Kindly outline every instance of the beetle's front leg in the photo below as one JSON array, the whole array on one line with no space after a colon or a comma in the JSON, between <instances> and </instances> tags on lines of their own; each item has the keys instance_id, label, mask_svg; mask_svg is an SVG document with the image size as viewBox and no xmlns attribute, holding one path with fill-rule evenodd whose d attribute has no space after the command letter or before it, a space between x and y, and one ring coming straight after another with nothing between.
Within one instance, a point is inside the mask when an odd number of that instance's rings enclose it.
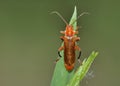
<instances>
[{"instance_id":1,"label":"beetle's front leg","mask_svg":"<svg viewBox=\"0 0 120 86\"><path fill-rule=\"evenodd\" d=\"M65 34L65 31L60 31L61 34Z\"/></svg>"}]
</instances>

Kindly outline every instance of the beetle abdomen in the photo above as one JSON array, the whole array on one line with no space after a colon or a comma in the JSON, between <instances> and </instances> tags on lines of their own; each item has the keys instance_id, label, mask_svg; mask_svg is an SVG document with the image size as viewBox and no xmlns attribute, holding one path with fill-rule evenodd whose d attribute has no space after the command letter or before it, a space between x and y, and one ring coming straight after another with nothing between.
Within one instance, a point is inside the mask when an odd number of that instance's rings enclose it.
<instances>
[{"instance_id":1,"label":"beetle abdomen","mask_svg":"<svg viewBox=\"0 0 120 86\"><path fill-rule=\"evenodd\" d=\"M70 65L69 65L65 63L65 68L69 71L70 71L74 68L74 64Z\"/></svg>"}]
</instances>

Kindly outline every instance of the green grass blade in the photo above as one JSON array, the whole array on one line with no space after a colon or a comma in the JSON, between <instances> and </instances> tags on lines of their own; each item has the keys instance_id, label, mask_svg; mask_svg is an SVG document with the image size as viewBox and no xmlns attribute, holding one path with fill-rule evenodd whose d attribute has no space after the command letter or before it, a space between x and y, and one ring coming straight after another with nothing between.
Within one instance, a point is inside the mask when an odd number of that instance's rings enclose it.
<instances>
[{"instance_id":1,"label":"green grass blade","mask_svg":"<svg viewBox=\"0 0 120 86\"><path fill-rule=\"evenodd\" d=\"M72 76L73 78L74 70L71 72L69 72L65 69L64 64L64 60L63 62L64 57L62 56L64 56L63 51L61 53L62 57L56 64L54 72L51 83L51 86L66 86L69 80L69 78L70 80ZM71 19L69 24L70 24L75 20L77 19L77 11L75 6L74 10L73 15ZM76 29L77 24L76 21L73 25L74 29ZM62 47L62 44L61 45Z\"/></svg>"},{"instance_id":2,"label":"green grass blade","mask_svg":"<svg viewBox=\"0 0 120 86\"><path fill-rule=\"evenodd\" d=\"M89 56L87 60L85 59L82 64L78 69L71 80L70 81L67 86L78 86L80 82L81 81L88 71L95 58L98 54L98 52L95 52L93 51L90 56Z\"/></svg>"},{"instance_id":3,"label":"green grass blade","mask_svg":"<svg viewBox=\"0 0 120 86\"><path fill-rule=\"evenodd\" d=\"M71 25L73 22L74 21L77 19L77 11L76 6L75 6L73 14L71 19L69 23ZM75 31L77 28L77 21L72 25Z\"/></svg>"}]
</instances>

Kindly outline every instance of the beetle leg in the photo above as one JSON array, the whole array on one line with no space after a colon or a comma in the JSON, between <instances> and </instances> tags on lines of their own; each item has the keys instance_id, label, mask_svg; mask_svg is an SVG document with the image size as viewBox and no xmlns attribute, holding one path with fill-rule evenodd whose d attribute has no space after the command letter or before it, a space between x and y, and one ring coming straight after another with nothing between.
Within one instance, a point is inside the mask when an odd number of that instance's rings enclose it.
<instances>
[{"instance_id":1,"label":"beetle leg","mask_svg":"<svg viewBox=\"0 0 120 86\"><path fill-rule=\"evenodd\" d=\"M80 39L80 37L75 37L75 41L79 41Z\"/></svg>"},{"instance_id":2,"label":"beetle leg","mask_svg":"<svg viewBox=\"0 0 120 86\"><path fill-rule=\"evenodd\" d=\"M60 55L60 51L64 49L64 46L62 46L58 49L58 53L59 57L56 59L56 63L62 56ZM60 36L60 38L63 42L64 39L64 36Z\"/></svg>"},{"instance_id":3,"label":"beetle leg","mask_svg":"<svg viewBox=\"0 0 120 86\"><path fill-rule=\"evenodd\" d=\"M60 39L63 40L64 40L64 36L60 36Z\"/></svg>"},{"instance_id":4,"label":"beetle leg","mask_svg":"<svg viewBox=\"0 0 120 86\"><path fill-rule=\"evenodd\" d=\"M58 57L55 61L55 64L58 60L59 62L60 57Z\"/></svg>"},{"instance_id":5,"label":"beetle leg","mask_svg":"<svg viewBox=\"0 0 120 86\"><path fill-rule=\"evenodd\" d=\"M64 49L64 46L61 46L58 50L58 54L61 58L62 56L60 55L60 51Z\"/></svg>"},{"instance_id":6,"label":"beetle leg","mask_svg":"<svg viewBox=\"0 0 120 86\"><path fill-rule=\"evenodd\" d=\"M61 34L65 34L65 31L60 31Z\"/></svg>"},{"instance_id":7,"label":"beetle leg","mask_svg":"<svg viewBox=\"0 0 120 86\"><path fill-rule=\"evenodd\" d=\"M64 46L61 46L58 50L58 54L61 58L60 51L64 49ZM62 41L63 43L64 39L64 36L60 36L60 38Z\"/></svg>"},{"instance_id":8,"label":"beetle leg","mask_svg":"<svg viewBox=\"0 0 120 86\"><path fill-rule=\"evenodd\" d=\"M80 47L76 45L75 47L76 48L74 49L79 51L78 60L78 62L81 63L80 57L81 55L81 51Z\"/></svg>"},{"instance_id":9,"label":"beetle leg","mask_svg":"<svg viewBox=\"0 0 120 86\"><path fill-rule=\"evenodd\" d=\"M58 53L59 57L56 59L56 63L62 56L60 55L60 51L64 49L64 46L62 46L58 49Z\"/></svg>"}]
</instances>

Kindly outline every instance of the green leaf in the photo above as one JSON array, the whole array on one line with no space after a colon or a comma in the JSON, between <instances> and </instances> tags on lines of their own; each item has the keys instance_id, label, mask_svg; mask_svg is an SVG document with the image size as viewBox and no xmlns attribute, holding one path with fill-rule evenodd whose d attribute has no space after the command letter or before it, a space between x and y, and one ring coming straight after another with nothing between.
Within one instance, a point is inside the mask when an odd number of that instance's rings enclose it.
<instances>
[{"instance_id":1,"label":"green leaf","mask_svg":"<svg viewBox=\"0 0 120 86\"><path fill-rule=\"evenodd\" d=\"M78 69L71 80L70 81L67 86L78 86L80 82L86 74L88 71L95 58L98 54L98 52L93 51L90 56L89 56L87 60L85 59L82 64Z\"/></svg>"},{"instance_id":2,"label":"green leaf","mask_svg":"<svg viewBox=\"0 0 120 86\"><path fill-rule=\"evenodd\" d=\"M72 24L74 30L78 29L77 28L77 21L74 20L77 20L77 10L75 5L74 12L71 19L69 23L71 25ZM75 23L73 25L72 23L75 21Z\"/></svg>"},{"instance_id":3,"label":"green leaf","mask_svg":"<svg viewBox=\"0 0 120 86\"><path fill-rule=\"evenodd\" d=\"M65 69L64 62L64 54L63 52L65 51L61 51L61 54L62 58L60 58L60 59L56 64L52 79L51 84L51 86L78 86L80 82L86 74L88 71L95 58L98 54L98 52L94 52L94 50L89 57L87 58L89 59L85 59L75 73L75 69L74 69L70 72L69 72ZM77 28L77 21L76 23L77 15L77 11L75 6L73 15L69 23L71 26L71 23L75 31ZM63 46L63 43L60 45Z\"/></svg>"},{"instance_id":4,"label":"green leaf","mask_svg":"<svg viewBox=\"0 0 120 86\"><path fill-rule=\"evenodd\" d=\"M66 86L69 80L69 78L70 80L73 75L74 74L74 70L70 72L69 72L65 69L64 62L64 56L63 58L64 54L62 50L61 52L62 58L60 58L60 59L56 64L54 72L51 83L51 86ZM74 12L69 24L72 24L73 21L77 19L77 11L75 6L74 11ZM76 21L73 25L74 29L76 29L77 24ZM61 45L62 47L62 44Z\"/></svg>"}]
</instances>

